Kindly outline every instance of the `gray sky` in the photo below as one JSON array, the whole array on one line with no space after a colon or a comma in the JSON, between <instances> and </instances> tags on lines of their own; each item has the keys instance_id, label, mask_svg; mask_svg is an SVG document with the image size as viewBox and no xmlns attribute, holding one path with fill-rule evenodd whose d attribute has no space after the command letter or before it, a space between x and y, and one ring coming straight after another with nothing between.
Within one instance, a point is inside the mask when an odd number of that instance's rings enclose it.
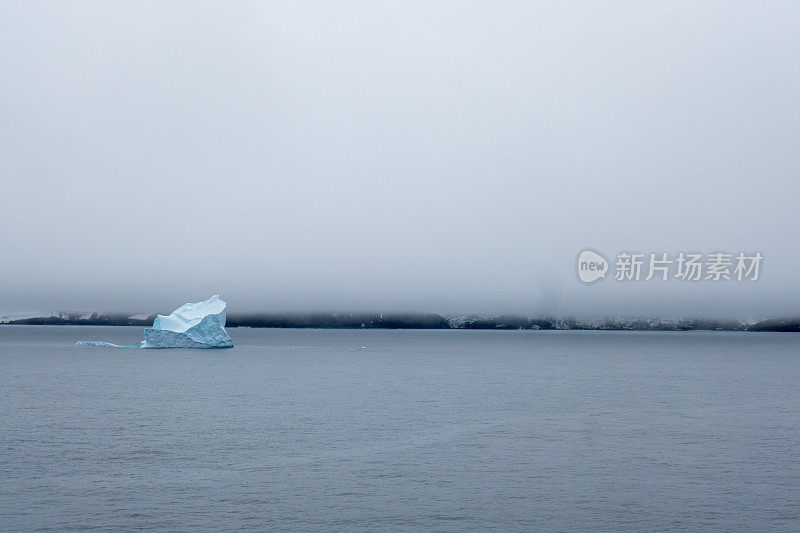
<instances>
[{"instance_id":1,"label":"gray sky","mask_svg":"<svg viewBox=\"0 0 800 533\"><path fill-rule=\"evenodd\" d=\"M26 2L0 2L0 175L2 180L0 310L47 309L166 310L219 292L233 310L407 310L436 312L715 315L751 318L800 312L797 271L800 264L800 98L800 4L793 2L106 2ZM758 282L602 282L582 286L575 273L575 256L586 246L605 252L760 251L765 257Z\"/></svg>"}]
</instances>

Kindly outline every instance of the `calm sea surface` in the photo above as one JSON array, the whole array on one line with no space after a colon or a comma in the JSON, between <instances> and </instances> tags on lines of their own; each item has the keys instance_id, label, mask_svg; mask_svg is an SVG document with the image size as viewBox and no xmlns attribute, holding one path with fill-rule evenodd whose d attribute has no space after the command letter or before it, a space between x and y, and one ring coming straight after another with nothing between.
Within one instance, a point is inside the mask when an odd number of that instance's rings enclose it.
<instances>
[{"instance_id":1,"label":"calm sea surface","mask_svg":"<svg viewBox=\"0 0 800 533\"><path fill-rule=\"evenodd\" d=\"M0 326L0 530L112 529L326 531L336 530L515 531L677 530L799 531L800 515L800 335L772 333L309 330L229 329L237 347L230 350L152 350L75 346L76 340L104 340L127 345L142 340L142 328Z\"/></svg>"}]
</instances>

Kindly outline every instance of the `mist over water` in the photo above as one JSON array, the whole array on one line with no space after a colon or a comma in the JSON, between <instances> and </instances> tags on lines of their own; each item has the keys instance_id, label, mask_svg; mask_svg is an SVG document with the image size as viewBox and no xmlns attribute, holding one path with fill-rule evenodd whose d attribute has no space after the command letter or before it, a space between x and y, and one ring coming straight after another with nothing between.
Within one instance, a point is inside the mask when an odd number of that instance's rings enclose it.
<instances>
[{"instance_id":1,"label":"mist over water","mask_svg":"<svg viewBox=\"0 0 800 533\"><path fill-rule=\"evenodd\" d=\"M797 215L800 66L795 59L800 6L790 3L709 2L679 10L673 3L624 4L500 2L374 4L258 3L215 4L84 2L77 4L13 2L3 4L0 24L0 152L4 205L0 213L0 310L90 310L164 312L219 292L235 311L430 311L439 313L721 316L750 319L799 313L800 220ZM575 257L588 246L613 257L617 252L760 252L765 256L761 279L752 283L612 282L582 286L575 273Z\"/></svg>"}]
</instances>

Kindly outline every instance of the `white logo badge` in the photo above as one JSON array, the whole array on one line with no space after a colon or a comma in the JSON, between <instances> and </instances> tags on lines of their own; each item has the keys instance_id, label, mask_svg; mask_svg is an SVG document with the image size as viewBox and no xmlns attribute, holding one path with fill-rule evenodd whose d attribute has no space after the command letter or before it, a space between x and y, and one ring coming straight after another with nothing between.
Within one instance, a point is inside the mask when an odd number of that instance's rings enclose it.
<instances>
[{"instance_id":1,"label":"white logo badge","mask_svg":"<svg viewBox=\"0 0 800 533\"><path fill-rule=\"evenodd\" d=\"M591 283L604 278L608 268L608 261L600 254L591 250L583 250L578 257L578 275L581 281L585 283Z\"/></svg>"}]
</instances>

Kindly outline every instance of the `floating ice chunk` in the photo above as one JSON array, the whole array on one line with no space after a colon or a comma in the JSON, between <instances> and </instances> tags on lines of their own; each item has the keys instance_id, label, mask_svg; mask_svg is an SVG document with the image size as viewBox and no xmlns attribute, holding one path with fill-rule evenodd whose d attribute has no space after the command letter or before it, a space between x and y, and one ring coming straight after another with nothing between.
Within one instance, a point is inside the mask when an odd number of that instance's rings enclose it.
<instances>
[{"instance_id":1,"label":"floating ice chunk","mask_svg":"<svg viewBox=\"0 0 800 533\"><path fill-rule=\"evenodd\" d=\"M115 347L119 347L121 346L110 343L102 341L77 341L75 345L90 346L94 346Z\"/></svg>"},{"instance_id":2,"label":"floating ice chunk","mask_svg":"<svg viewBox=\"0 0 800 533\"><path fill-rule=\"evenodd\" d=\"M215 295L203 302L187 303L168 316L158 315L155 320L152 328L145 329L145 340L140 347L147 348L172 348L176 347L193 348L226 348L233 347L233 343L230 337L224 329L226 318L226 303Z\"/></svg>"}]
</instances>

